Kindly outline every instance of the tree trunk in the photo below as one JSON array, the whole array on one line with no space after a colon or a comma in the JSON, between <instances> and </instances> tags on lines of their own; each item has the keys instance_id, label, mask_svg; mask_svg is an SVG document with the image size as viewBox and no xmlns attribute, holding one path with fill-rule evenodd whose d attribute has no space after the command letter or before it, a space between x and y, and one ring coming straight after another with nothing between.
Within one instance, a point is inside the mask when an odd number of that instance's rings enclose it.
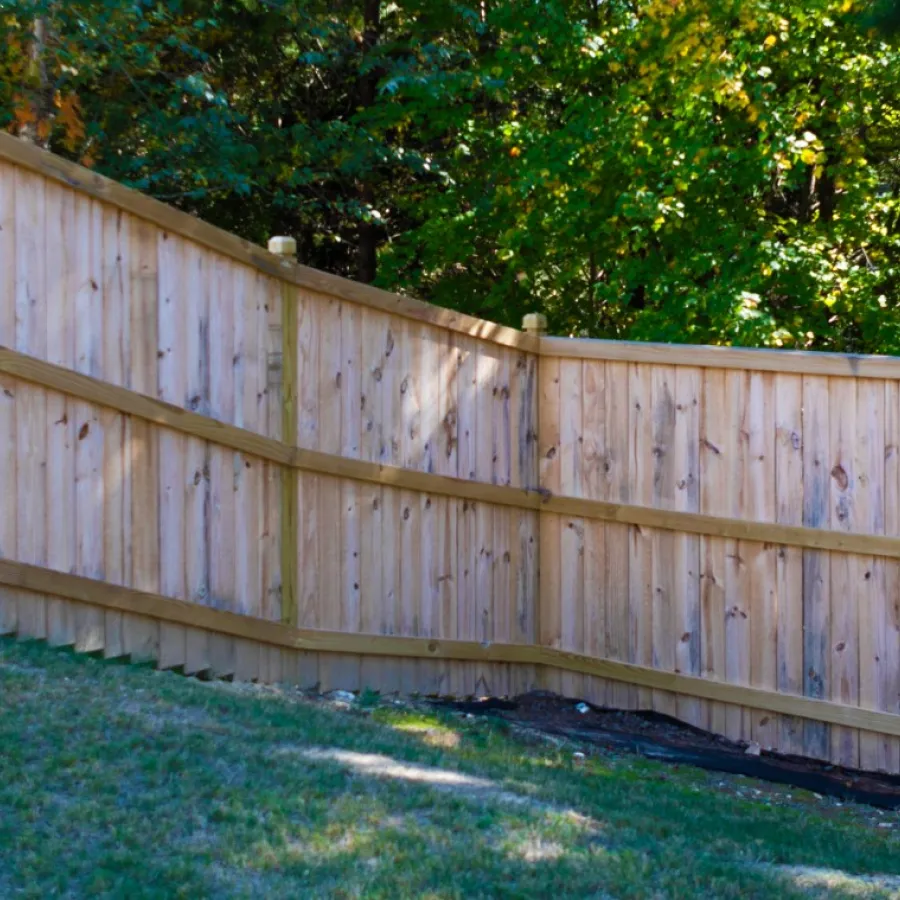
<instances>
[{"instance_id":1,"label":"tree trunk","mask_svg":"<svg viewBox=\"0 0 900 900\"><path fill-rule=\"evenodd\" d=\"M49 144L50 133L52 124L52 87L49 79L46 60L49 23L47 16L38 16L34 22L30 52L31 60L29 68L29 97L32 114L20 130L20 137L46 149Z\"/></svg>"},{"instance_id":2,"label":"tree trunk","mask_svg":"<svg viewBox=\"0 0 900 900\"><path fill-rule=\"evenodd\" d=\"M359 226L357 236L357 278L361 283L373 283L377 273L378 227L370 221L362 221ZM364 0L364 26L361 50L361 63L365 61L367 56L377 46L380 29L380 12L381 0ZM358 106L367 109L375 104L379 74L378 69L374 67L359 74L357 86ZM374 202L374 192L371 181L375 174L371 174L358 186L358 198L363 209L370 210Z\"/></svg>"}]
</instances>

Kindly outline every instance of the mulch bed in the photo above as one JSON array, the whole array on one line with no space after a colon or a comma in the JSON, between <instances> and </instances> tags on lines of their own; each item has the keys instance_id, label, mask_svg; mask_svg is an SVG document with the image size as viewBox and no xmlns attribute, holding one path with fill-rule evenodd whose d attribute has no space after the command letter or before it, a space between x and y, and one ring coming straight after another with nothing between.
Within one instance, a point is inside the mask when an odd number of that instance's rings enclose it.
<instances>
[{"instance_id":1,"label":"mulch bed","mask_svg":"<svg viewBox=\"0 0 900 900\"><path fill-rule=\"evenodd\" d=\"M578 701L538 690L509 700L492 698L468 701L432 700L431 704L470 714L491 716L543 734L559 736L609 749L630 751L652 759L697 766L707 770L739 774L812 791L820 794L891 810L900 809L900 777L845 768L808 758L761 750L758 755L747 753L748 743L735 742L687 724L667 715L650 711L633 712L582 704Z\"/></svg>"}]
</instances>

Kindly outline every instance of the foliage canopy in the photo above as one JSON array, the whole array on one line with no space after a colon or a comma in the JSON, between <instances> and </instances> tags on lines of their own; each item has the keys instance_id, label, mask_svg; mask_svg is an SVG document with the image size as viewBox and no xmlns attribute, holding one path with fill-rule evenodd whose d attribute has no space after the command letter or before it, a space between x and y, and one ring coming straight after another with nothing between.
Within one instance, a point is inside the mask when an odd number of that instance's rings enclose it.
<instances>
[{"instance_id":1,"label":"foliage canopy","mask_svg":"<svg viewBox=\"0 0 900 900\"><path fill-rule=\"evenodd\" d=\"M890 31L896 6L845 0L461 0L30 0L0 0L6 39L0 47L0 111L4 126L261 243L274 232L296 234L304 262L515 325L525 311L544 310L555 332L625 338L900 353L900 244L900 50Z\"/></svg>"}]
</instances>

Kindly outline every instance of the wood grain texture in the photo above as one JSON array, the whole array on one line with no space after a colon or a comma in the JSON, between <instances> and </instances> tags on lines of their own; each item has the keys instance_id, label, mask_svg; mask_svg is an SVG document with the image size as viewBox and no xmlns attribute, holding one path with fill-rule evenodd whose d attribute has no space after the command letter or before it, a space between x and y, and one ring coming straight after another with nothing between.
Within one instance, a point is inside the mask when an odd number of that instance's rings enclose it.
<instances>
[{"instance_id":1,"label":"wood grain texture","mask_svg":"<svg viewBox=\"0 0 900 900\"><path fill-rule=\"evenodd\" d=\"M729 473L725 452L727 445L727 420L721 413L726 407L726 381L724 371L708 369L703 372L703 404L701 412L699 457L700 473L700 511L705 514L713 514L727 509ZM701 672L704 677L721 680L726 678L726 660L725 627L727 611L727 600L725 588L728 551L727 541L722 537L704 536L701 541ZM726 710L721 704L711 703L707 709L706 727L716 733L723 734L726 726Z\"/></svg>"},{"instance_id":2,"label":"wood grain texture","mask_svg":"<svg viewBox=\"0 0 900 900\"><path fill-rule=\"evenodd\" d=\"M343 457L339 454L292 447L243 428L236 427L165 402L48 364L6 348L0 348L0 372L108 408L281 465L289 465L301 470L464 499L481 500L490 504L672 531L851 554L874 555L889 559L900 559L900 537L838 531L827 528L761 523L734 517L653 508L649 503L634 504L561 496L543 487L539 492L498 484L474 483L470 480ZM319 426L313 421L312 435Z\"/></svg>"},{"instance_id":3,"label":"wood grain texture","mask_svg":"<svg viewBox=\"0 0 900 900\"><path fill-rule=\"evenodd\" d=\"M859 701L859 576L858 558L847 555L833 555L830 561L830 634L827 645L830 652L828 689L831 700L854 705ZM857 411L856 382L852 379L829 379L828 386L829 427L827 467L830 490L829 506L832 529L853 531L857 516L857 497L859 474L855 466L854 447L856 443ZM831 756L846 765L856 766L859 756L859 735L852 731L836 728L831 733Z\"/></svg>"},{"instance_id":4,"label":"wood grain texture","mask_svg":"<svg viewBox=\"0 0 900 900\"><path fill-rule=\"evenodd\" d=\"M878 708L893 713L900 713L900 564L891 560L884 564L884 598L879 605L882 617L879 622L874 614L872 624L884 638L884 655L881 659L878 671ZM883 497L885 533L891 535L900 534L900 384L886 381L884 401L885 410L884 493ZM900 771L900 742L895 738L881 738L878 750L873 753L886 771Z\"/></svg>"},{"instance_id":5,"label":"wood grain texture","mask_svg":"<svg viewBox=\"0 0 900 900\"><path fill-rule=\"evenodd\" d=\"M652 538L650 530L638 526L630 529L629 564L629 663L647 666L653 665L653 622L654 608L652 560ZM628 389L629 405L629 465L632 502L651 508L653 493L653 474L647 453L653 446L652 404L650 369L630 364ZM637 707L647 709L652 708L653 697L651 692L642 689L637 692Z\"/></svg>"},{"instance_id":6,"label":"wood grain texture","mask_svg":"<svg viewBox=\"0 0 900 900\"><path fill-rule=\"evenodd\" d=\"M629 459L629 377L627 363L604 362L605 375L604 392L605 428L606 438L602 463L604 499L610 502L628 503L631 498ZM606 647L609 657L625 662L629 660L629 526L608 523L604 529L606 574L603 588L606 612ZM608 697L610 703L619 708L634 708L636 704L636 693L632 687L617 681L610 686Z\"/></svg>"},{"instance_id":7,"label":"wood grain texture","mask_svg":"<svg viewBox=\"0 0 900 900\"><path fill-rule=\"evenodd\" d=\"M564 524L561 516L550 512L541 514L539 541L540 558L537 629L539 646L560 648L562 640L561 601L561 569L560 540ZM559 360L551 359L542 364L540 371L539 420L538 430L540 478L541 488L547 491L558 491L561 483L560 415L561 389ZM562 687L559 673L546 671L539 674L539 680L545 688L558 691Z\"/></svg>"},{"instance_id":8,"label":"wood grain texture","mask_svg":"<svg viewBox=\"0 0 900 900\"><path fill-rule=\"evenodd\" d=\"M158 350L158 392L161 399L179 407L186 405L188 380L187 365L188 325L185 320L185 279L187 275L186 249L175 236L162 232L158 246L159 257ZM164 595L186 600L186 537L185 502L189 475L186 470L188 437L163 430L159 435L160 481L159 485L160 589ZM187 650L187 631L184 626L165 623L161 625L158 663L161 668L185 666Z\"/></svg>"},{"instance_id":9,"label":"wood grain texture","mask_svg":"<svg viewBox=\"0 0 900 900\"><path fill-rule=\"evenodd\" d=\"M804 489L803 468L802 378L797 375L775 375L774 387L775 401L775 486L776 516L778 523L802 525ZM803 551L793 547L779 547L776 553L777 628L777 687L782 693L803 694ZM780 733L777 747L783 752L800 754L803 750L803 722L791 717L783 717L780 723Z\"/></svg>"},{"instance_id":10,"label":"wood grain texture","mask_svg":"<svg viewBox=\"0 0 900 900\"><path fill-rule=\"evenodd\" d=\"M0 134L0 159L13 164L37 180L64 184L79 193L156 225L161 229L255 268L261 272L304 288L329 294L340 299L413 320L431 324L501 345L536 351L537 339L520 331L459 313L303 266L285 264L284 260L255 245L60 157L55 156L7 134Z\"/></svg>"},{"instance_id":11,"label":"wood grain texture","mask_svg":"<svg viewBox=\"0 0 900 900\"><path fill-rule=\"evenodd\" d=\"M45 271L48 317L47 358L55 364L71 370L75 364L75 313L71 280L75 270L73 251L75 244L75 193L54 185L48 185L46 195L46 243L56 251L47 254ZM63 571L74 571L77 523L75 516L75 403L64 395L53 393L47 396L47 431L48 453L47 484L48 496L53 498L53 514L47 516L48 566ZM47 613L47 639L54 646L72 645L75 641L74 609L71 603L48 598Z\"/></svg>"},{"instance_id":12,"label":"wood grain texture","mask_svg":"<svg viewBox=\"0 0 900 900\"><path fill-rule=\"evenodd\" d=\"M696 676L701 674L700 650L701 628L700 584L700 538L692 535L676 535L674 542L674 587L672 617L675 624L669 640L674 644L675 671ZM673 438L673 461L675 485L674 507L682 511L699 512L700 500L699 436L702 375L701 370L687 367L675 369L674 401L675 405L675 424ZM700 704L694 700L678 699L677 714L680 719L699 727L705 718Z\"/></svg>"},{"instance_id":13,"label":"wood grain texture","mask_svg":"<svg viewBox=\"0 0 900 900\"><path fill-rule=\"evenodd\" d=\"M856 490L854 500L854 527L883 534L885 526L884 502L886 459L885 406L886 394L884 381L858 380L856 384L856 424L853 437L853 467L856 477ZM881 693L883 669L888 653L889 630L884 627L889 596L886 592L886 561L873 557L856 557L854 590L857 595L858 677L858 705L872 709L886 708ZM886 761L884 739L870 733L859 733L859 765L867 769L885 769Z\"/></svg>"},{"instance_id":14,"label":"wood grain texture","mask_svg":"<svg viewBox=\"0 0 900 900\"><path fill-rule=\"evenodd\" d=\"M742 491L745 498L747 515L751 520L769 522L776 518L775 490L775 403L773 393L773 376L766 373L751 373L748 378L744 428L748 434ZM777 688L777 618L776 553L773 544L742 544L741 552L749 575L749 591L750 685L768 689ZM754 714L750 715L750 737L769 750L777 745L780 724L774 716Z\"/></svg>"},{"instance_id":15,"label":"wood grain texture","mask_svg":"<svg viewBox=\"0 0 900 900\"><path fill-rule=\"evenodd\" d=\"M541 337L539 351L542 358L603 360L642 364L646 366L672 365L715 369L778 373L791 373L813 375L897 379L900 375L900 358L892 357L801 351L756 349L715 346Z\"/></svg>"},{"instance_id":16,"label":"wood grain texture","mask_svg":"<svg viewBox=\"0 0 900 900\"><path fill-rule=\"evenodd\" d=\"M585 523L582 517L566 516L560 522L560 542L556 551L560 558L560 579L558 588L560 627L560 647L564 650L581 653L584 649L586 613L585 602ZM560 431L558 453L560 459L559 476L559 492L571 496L584 496L584 484L583 372L581 360L562 360L559 369L559 409ZM585 696L585 680L576 674L564 674L561 684L562 692L569 697Z\"/></svg>"},{"instance_id":17,"label":"wood grain texture","mask_svg":"<svg viewBox=\"0 0 900 900\"><path fill-rule=\"evenodd\" d=\"M804 682L803 691L806 696L818 699L828 696L830 681L830 571L831 557L825 553L804 549L803 560L803 627L804 641L803 664ZM830 503L830 458L828 379L807 375L803 380L803 440L804 526L828 526ZM829 729L827 725L807 721L804 725L804 754L821 758L828 756L831 748Z\"/></svg>"}]
</instances>

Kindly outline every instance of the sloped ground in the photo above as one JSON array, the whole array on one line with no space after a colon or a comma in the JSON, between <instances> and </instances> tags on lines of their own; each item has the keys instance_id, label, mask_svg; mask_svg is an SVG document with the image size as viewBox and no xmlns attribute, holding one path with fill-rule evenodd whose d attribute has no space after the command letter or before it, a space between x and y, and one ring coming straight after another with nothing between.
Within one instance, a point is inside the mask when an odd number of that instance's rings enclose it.
<instances>
[{"instance_id":1,"label":"sloped ground","mask_svg":"<svg viewBox=\"0 0 900 900\"><path fill-rule=\"evenodd\" d=\"M368 897L597 897L900 897L900 819L897 815L816 798L804 792L580 747L568 741L522 736L503 724L364 697L362 702L334 703L267 688L201 683L172 674L94 660L36 645L0 640L0 897Z\"/></svg>"}]
</instances>

